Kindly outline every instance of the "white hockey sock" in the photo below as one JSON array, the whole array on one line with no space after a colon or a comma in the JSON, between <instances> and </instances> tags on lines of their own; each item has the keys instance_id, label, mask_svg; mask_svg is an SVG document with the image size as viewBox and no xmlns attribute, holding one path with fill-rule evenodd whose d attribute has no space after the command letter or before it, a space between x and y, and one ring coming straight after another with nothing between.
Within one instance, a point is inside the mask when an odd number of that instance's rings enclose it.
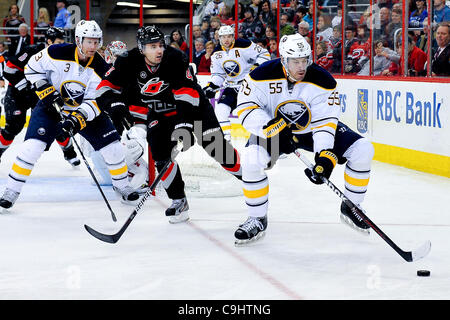
<instances>
[{"instance_id":1,"label":"white hockey sock","mask_svg":"<svg viewBox=\"0 0 450 320\"><path fill-rule=\"evenodd\" d=\"M221 127L221 128L225 135L231 135L231 123L229 119L230 114L231 110L231 107L227 105L222 103L219 103L215 105L215 113Z\"/></svg>"},{"instance_id":2,"label":"white hockey sock","mask_svg":"<svg viewBox=\"0 0 450 320\"><path fill-rule=\"evenodd\" d=\"M125 160L124 149L119 141L115 141L99 150L105 161L107 167L111 176L113 186L119 189L123 189L129 185L128 178L128 169Z\"/></svg>"},{"instance_id":3,"label":"white hockey sock","mask_svg":"<svg viewBox=\"0 0 450 320\"><path fill-rule=\"evenodd\" d=\"M350 147L344 154L344 155L348 160L346 164L344 174L345 188L344 195L356 204L362 203L364 199L368 186L370 175L371 162L374 154L374 150L373 146L369 140L364 138L358 140L353 144Z\"/></svg>"},{"instance_id":4,"label":"white hockey sock","mask_svg":"<svg viewBox=\"0 0 450 320\"><path fill-rule=\"evenodd\" d=\"M46 147L46 143L39 140L34 139L30 139L24 141L20 147L19 151L9 174L7 184L7 188L15 191L20 193L23 186L30 175L33 169L35 164L38 160L44 151Z\"/></svg>"}]
</instances>

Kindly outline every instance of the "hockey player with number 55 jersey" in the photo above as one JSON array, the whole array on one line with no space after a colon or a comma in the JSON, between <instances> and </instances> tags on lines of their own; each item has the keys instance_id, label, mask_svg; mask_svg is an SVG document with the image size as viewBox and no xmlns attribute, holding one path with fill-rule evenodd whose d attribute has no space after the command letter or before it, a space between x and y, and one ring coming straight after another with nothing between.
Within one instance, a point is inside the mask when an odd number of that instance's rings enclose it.
<instances>
[{"instance_id":1,"label":"hockey player with number 55 jersey","mask_svg":"<svg viewBox=\"0 0 450 320\"><path fill-rule=\"evenodd\" d=\"M304 170L307 176L314 184L323 184L322 177L329 178L335 165L346 163L344 176L346 197L356 204L361 204L368 186L371 163L374 152L371 142L361 136L339 121L341 108L335 91L337 83L329 72L311 61L311 48L305 39L299 34L282 36L279 46L281 58L265 63L250 73L245 79L239 92L236 112L241 123L251 134L247 144L242 154L242 172L244 195L248 209L249 217L235 232L237 246L263 237L267 224L267 216L269 192L268 178L264 170L275 163L281 153L288 154L299 148L315 152L315 164L313 168ZM368 233L368 226L342 202L341 207L341 220L362 233Z\"/></svg>"},{"instance_id":2,"label":"hockey player with number 55 jersey","mask_svg":"<svg viewBox=\"0 0 450 320\"><path fill-rule=\"evenodd\" d=\"M31 57L24 71L27 79L33 87L39 100L32 112L24 143L20 147L8 177L6 189L0 201L0 206L4 208L10 208L16 201L29 175L43 152L47 150L56 137L63 132L71 136L78 133L88 140L95 150L99 150L108 166L113 179L113 189L121 196L124 203L136 205L140 195L129 187L127 167L125 163L124 151L120 142L120 138L111 121L106 114L102 113L95 100L96 89L108 67L105 61L97 52L102 42L102 31L96 22L82 20L77 25L75 31L76 44L59 44L50 46Z\"/></svg>"}]
</instances>

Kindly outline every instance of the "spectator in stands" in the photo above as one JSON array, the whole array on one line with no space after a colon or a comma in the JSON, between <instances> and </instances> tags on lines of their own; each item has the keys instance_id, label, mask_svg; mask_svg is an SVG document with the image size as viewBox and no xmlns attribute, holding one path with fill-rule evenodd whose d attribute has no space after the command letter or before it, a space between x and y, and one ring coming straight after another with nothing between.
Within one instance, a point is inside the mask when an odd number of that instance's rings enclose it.
<instances>
[{"instance_id":1,"label":"spectator in stands","mask_svg":"<svg viewBox=\"0 0 450 320\"><path fill-rule=\"evenodd\" d=\"M51 23L49 14L48 9L44 7L40 7L38 11L38 19L34 23L34 27L38 29L34 29L35 35L43 35L45 34L45 30L51 26L53 24ZM44 39L43 37L44 36L35 38L38 42L40 39L43 43Z\"/></svg>"},{"instance_id":2,"label":"spectator in stands","mask_svg":"<svg viewBox=\"0 0 450 320\"><path fill-rule=\"evenodd\" d=\"M378 8L386 8L391 9L393 4L391 0L378 0L377 3Z\"/></svg>"},{"instance_id":3,"label":"spectator in stands","mask_svg":"<svg viewBox=\"0 0 450 320\"><path fill-rule=\"evenodd\" d=\"M308 11L305 7L301 6L299 7L298 7L296 11L294 16L293 23L295 28L298 29L298 24L303 21L304 17L307 15ZM309 24L308 25L309 27Z\"/></svg>"},{"instance_id":4,"label":"spectator in stands","mask_svg":"<svg viewBox=\"0 0 450 320\"><path fill-rule=\"evenodd\" d=\"M422 76L426 75L425 64L427 61L427 55L423 51L416 47L415 42L412 36L408 36L408 45L407 49L408 53L408 69L406 73L407 76ZM403 47L401 44L399 47L400 55L400 59L398 67L398 76L403 74L404 63L402 51Z\"/></svg>"},{"instance_id":5,"label":"spectator in stands","mask_svg":"<svg viewBox=\"0 0 450 320\"><path fill-rule=\"evenodd\" d=\"M31 41L31 37L28 33L28 26L26 23L22 23L19 27L19 36L17 37L11 37L11 43L9 47L9 55L18 55L25 47L25 46L29 45Z\"/></svg>"},{"instance_id":6,"label":"spectator in stands","mask_svg":"<svg viewBox=\"0 0 450 320\"><path fill-rule=\"evenodd\" d=\"M295 30L289 18L289 15L286 13L282 13L280 19L280 37L284 36L285 35L294 34L295 32Z\"/></svg>"},{"instance_id":7,"label":"spectator in stands","mask_svg":"<svg viewBox=\"0 0 450 320\"><path fill-rule=\"evenodd\" d=\"M220 19L218 16L212 16L210 20L210 26L208 31L209 33L209 37L205 37L204 36L205 40L210 40L214 38L215 34L215 32L219 30L220 26L221 26Z\"/></svg>"},{"instance_id":8,"label":"spectator in stands","mask_svg":"<svg viewBox=\"0 0 450 320\"><path fill-rule=\"evenodd\" d=\"M337 15L333 17L332 21L331 22L331 26L334 27L340 25L341 25L342 19L342 7L338 7L337 10Z\"/></svg>"},{"instance_id":9,"label":"spectator in stands","mask_svg":"<svg viewBox=\"0 0 450 320\"><path fill-rule=\"evenodd\" d=\"M379 11L378 15L379 19L379 23L375 22L374 27L373 36L375 41L378 40L384 40L389 42L389 47L392 47L393 39L389 37L388 29L387 28L391 20L391 13L389 8L387 7L382 7Z\"/></svg>"},{"instance_id":10,"label":"spectator in stands","mask_svg":"<svg viewBox=\"0 0 450 320\"><path fill-rule=\"evenodd\" d=\"M198 70L201 58L206 52L205 47L205 43L203 39L204 38L197 38L194 43L195 49L195 50L193 53L193 61L196 65Z\"/></svg>"},{"instance_id":11,"label":"spectator in stands","mask_svg":"<svg viewBox=\"0 0 450 320\"><path fill-rule=\"evenodd\" d=\"M182 34L180 30L178 29L173 29L170 35L169 42L176 42L179 46L181 51L185 52L188 56L189 55L189 51L187 43L186 43Z\"/></svg>"},{"instance_id":12,"label":"spectator in stands","mask_svg":"<svg viewBox=\"0 0 450 320\"><path fill-rule=\"evenodd\" d=\"M319 17L317 19L317 30L316 39L319 41L323 41L328 42L332 35L333 35L333 31L331 27L330 16L326 14L321 13Z\"/></svg>"},{"instance_id":13,"label":"spectator in stands","mask_svg":"<svg viewBox=\"0 0 450 320\"><path fill-rule=\"evenodd\" d=\"M388 70L393 60L388 57L391 56L399 56L396 52L388 48L383 46L383 41L377 40L374 44L374 51L375 55L373 61L373 70L372 68L373 75L381 75L384 70ZM369 56L367 55L362 57L358 62L361 68L357 75L361 75L368 76L370 73L370 65Z\"/></svg>"},{"instance_id":14,"label":"spectator in stands","mask_svg":"<svg viewBox=\"0 0 450 320\"><path fill-rule=\"evenodd\" d=\"M238 23L239 23L243 22L244 18L244 6L240 1L238 4ZM234 3L231 9L231 13L233 21L234 24L235 14L235 5Z\"/></svg>"},{"instance_id":15,"label":"spectator in stands","mask_svg":"<svg viewBox=\"0 0 450 320\"><path fill-rule=\"evenodd\" d=\"M333 56L331 52L329 54L329 48L327 43L323 41L318 41L316 47L316 63L320 66L324 68L329 71L331 70L331 67L333 63Z\"/></svg>"},{"instance_id":16,"label":"spectator in stands","mask_svg":"<svg viewBox=\"0 0 450 320\"><path fill-rule=\"evenodd\" d=\"M180 47L177 42L172 42L171 41L170 46L179 50L181 50Z\"/></svg>"},{"instance_id":17,"label":"spectator in stands","mask_svg":"<svg viewBox=\"0 0 450 320\"><path fill-rule=\"evenodd\" d=\"M423 26L423 21L428 15L428 13L426 8L426 4L425 0L415 0L416 5L417 9L412 12L411 13L409 19L409 27L417 28ZM394 20L394 10L392 13L392 20ZM401 17L401 13L400 11L400 15Z\"/></svg>"},{"instance_id":18,"label":"spectator in stands","mask_svg":"<svg viewBox=\"0 0 450 320\"><path fill-rule=\"evenodd\" d=\"M208 16L217 16L220 12L220 11L225 5L225 3L220 0L211 0L206 6L204 14Z\"/></svg>"},{"instance_id":19,"label":"spectator in stands","mask_svg":"<svg viewBox=\"0 0 450 320\"><path fill-rule=\"evenodd\" d=\"M193 35L193 40L198 39L196 38L201 38L203 37L202 34L201 26L199 25L193 25L192 29ZM205 38L204 40L206 40Z\"/></svg>"},{"instance_id":20,"label":"spectator in stands","mask_svg":"<svg viewBox=\"0 0 450 320\"><path fill-rule=\"evenodd\" d=\"M3 55L7 53L7 48L4 42L0 42L0 55Z\"/></svg>"},{"instance_id":21,"label":"spectator in stands","mask_svg":"<svg viewBox=\"0 0 450 320\"><path fill-rule=\"evenodd\" d=\"M354 73L355 71L354 67L356 66L357 60L354 59L353 55L353 51L359 46L359 42L356 36L356 28L352 25L348 25L345 30L344 53L344 71L347 73ZM331 68L332 72L341 73L342 57L342 51L341 46L333 48L333 64Z\"/></svg>"},{"instance_id":22,"label":"spectator in stands","mask_svg":"<svg viewBox=\"0 0 450 320\"><path fill-rule=\"evenodd\" d=\"M310 27L308 22L304 21L301 21L298 25L298 33L304 37L308 36L309 37L311 38L312 36L312 31L310 31Z\"/></svg>"},{"instance_id":23,"label":"spectator in stands","mask_svg":"<svg viewBox=\"0 0 450 320\"><path fill-rule=\"evenodd\" d=\"M297 0L291 0L289 1L289 5L285 11L285 12L289 13L293 18L299 6Z\"/></svg>"},{"instance_id":24,"label":"spectator in stands","mask_svg":"<svg viewBox=\"0 0 450 320\"><path fill-rule=\"evenodd\" d=\"M386 30L388 37L391 41L392 44L394 39L395 35L395 34L397 30L402 29L402 11L398 9L393 9L392 11L391 18L391 22L387 25ZM399 36L401 35L401 31L398 31L397 35Z\"/></svg>"},{"instance_id":25,"label":"spectator in stands","mask_svg":"<svg viewBox=\"0 0 450 320\"><path fill-rule=\"evenodd\" d=\"M220 11L218 15L220 19L221 25L229 25L234 24L234 10L232 14L231 9L231 8L225 5Z\"/></svg>"},{"instance_id":26,"label":"spectator in stands","mask_svg":"<svg viewBox=\"0 0 450 320\"><path fill-rule=\"evenodd\" d=\"M211 40L211 36L212 38L214 35L214 33L211 34L210 25L210 18L208 17L204 17L200 28L202 37L207 41ZM194 29L193 30L194 32Z\"/></svg>"},{"instance_id":27,"label":"spectator in stands","mask_svg":"<svg viewBox=\"0 0 450 320\"><path fill-rule=\"evenodd\" d=\"M66 4L65 1L58 1L57 0L56 5L58 12L55 18L54 25L56 27L62 28L65 29L70 29L71 27L71 23L70 14L66 8Z\"/></svg>"},{"instance_id":28,"label":"spectator in stands","mask_svg":"<svg viewBox=\"0 0 450 320\"><path fill-rule=\"evenodd\" d=\"M270 0L263 0L260 4L260 8L259 12L260 12L259 16L259 20L262 24L264 29L265 28L269 25L276 25L276 17L271 10Z\"/></svg>"},{"instance_id":29,"label":"spectator in stands","mask_svg":"<svg viewBox=\"0 0 450 320\"><path fill-rule=\"evenodd\" d=\"M276 31L273 27L269 26L265 29L265 34L263 38L266 48L269 45L270 39L275 38L277 37Z\"/></svg>"},{"instance_id":30,"label":"spectator in stands","mask_svg":"<svg viewBox=\"0 0 450 320\"><path fill-rule=\"evenodd\" d=\"M260 8L261 0L252 0L249 6L250 7L253 9L254 15L255 17L259 17L260 11L259 13Z\"/></svg>"},{"instance_id":31,"label":"spectator in stands","mask_svg":"<svg viewBox=\"0 0 450 320\"><path fill-rule=\"evenodd\" d=\"M219 38L219 30L217 30L219 29L215 30L214 36L212 40L210 41L213 41L215 45L218 45L220 43Z\"/></svg>"},{"instance_id":32,"label":"spectator in stands","mask_svg":"<svg viewBox=\"0 0 450 320\"><path fill-rule=\"evenodd\" d=\"M432 59L432 72L433 76L450 76L450 22L448 21L439 24L436 33L436 39L438 47Z\"/></svg>"},{"instance_id":33,"label":"spectator in stands","mask_svg":"<svg viewBox=\"0 0 450 320\"><path fill-rule=\"evenodd\" d=\"M331 37L330 36L330 40L332 48L340 47L341 39L341 27L342 26L338 25L334 27L333 28L333 33Z\"/></svg>"},{"instance_id":34,"label":"spectator in stands","mask_svg":"<svg viewBox=\"0 0 450 320\"><path fill-rule=\"evenodd\" d=\"M9 13L3 20L3 27L12 28L18 28L20 24L25 23L25 19L19 14L19 10L17 5L14 4L9 7ZM18 34L18 30L4 30L4 34L14 35Z\"/></svg>"},{"instance_id":35,"label":"spectator in stands","mask_svg":"<svg viewBox=\"0 0 450 320\"><path fill-rule=\"evenodd\" d=\"M359 24L357 27L357 37L359 42L362 43L368 41L369 37L369 29L368 29L366 24Z\"/></svg>"},{"instance_id":36,"label":"spectator in stands","mask_svg":"<svg viewBox=\"0 0 450 320\"><path fill-rule=\"evenodd\" d=\"M243 23L242 24L242 33L244 37L252 41L262 36L264 29L262 23L254 17L253 9L249 7L247 7L244 12L244 16L245 18Z\"/></svg>"},{"instance_id":37,"label":"spectator in stands","mask_svg":"<svg viewBox=\"0 0 450 320\"><path fill-rule=\"evenodd\" d=\"M270 38L269 41L268 51L270 52L271 59L275 59L279 56L278 49L278 43L277 38Z\"/></svg>"},{"instance_id":38,"label":"spectator in stands","mask_svg":"<svg viewBox=\"0 0 450 320\"><path fill-rule=\"evenodd\" d=\"M314 9L313 1L310 1L309 3L308 10L307 14L303 17L303 21L304 21L308 22L310 29L311 32L313 29L313 7Z\"/></svg>"},{"instance_id":39,"label":"spectator in stands","mask_svg":"<svg viewBox=\"0 0 450 320\"><path fill-rule=\"evenodd\" d=\"M446 1L444 0L434 0L434 22L437 23L443 22L450 21L450 8L446 5Z\"/></svg>"},{"instance_id":40,"label":"spectator in stands","mask_svg":"<svg viewBox=\"0 0 450 320\"><path fill-rule=\"evenodd\" d=\"M212 41L208 41L205 45L205 54L201 56L200 62L198 68L198 72L210 72L211 60L211 56L214 50L215 46L215 45Z\"/></svg>"}]
</instances>

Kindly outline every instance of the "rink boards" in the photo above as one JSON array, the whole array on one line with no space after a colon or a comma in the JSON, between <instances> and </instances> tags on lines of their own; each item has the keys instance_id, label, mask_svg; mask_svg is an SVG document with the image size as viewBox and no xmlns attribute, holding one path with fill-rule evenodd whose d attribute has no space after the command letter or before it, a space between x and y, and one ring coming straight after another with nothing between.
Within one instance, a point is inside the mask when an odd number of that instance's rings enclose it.
<instances>
[{"instance_id":1,"label":"rink boards","mask_svg":"<svg viewBox=\"0 0 450 320\"><path fill-rule=\"evenodd\" d=\"M340 120L357 132L371 140L375 148L375 159L384 162L443 176L450 177L450 144L447 139L450 135L450 115L449 104L450 98L449 83L374 80L354 79L337 79L338 83L337 89L330 98L330 103L341 108L342 112ZM234 135L248 135L235 119L232 129L235 129ZM199 81L204 85L208 82L210 77L206 75L199 75Z\"/></svg>"}]
</instances>

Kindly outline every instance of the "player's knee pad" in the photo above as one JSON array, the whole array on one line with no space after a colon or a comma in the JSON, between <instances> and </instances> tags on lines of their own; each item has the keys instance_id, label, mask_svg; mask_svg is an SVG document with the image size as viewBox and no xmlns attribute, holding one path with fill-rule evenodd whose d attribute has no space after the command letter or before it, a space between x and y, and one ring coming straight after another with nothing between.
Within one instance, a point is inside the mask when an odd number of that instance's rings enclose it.
<instances>
[{"instance_id":1,"label":"player's knee pad","mask_svg":"<svg viewBox=\"0 0 450 320\"><path fill-rule=\"evenodd\" d=\"M366 169L370 168L371 162L373 158L374 154L374 148L371 142L366 138L361 138L354 142L344 154L344 156L348 161L350 166L357 170L362 169Z\"/></svg>"},{"instance_id":2,"label":"player's knee pad","mask_svg":"<svg viewBox=\"0 0 450 320\"><path fill-rule=\"evenodd\" d=\"M132 165L142 157L144 153L144 149L140 143L135 139L131 139L133 140L125 140L121 143L124 147L125 153L125 160L128 166Z\"/></svg>"},{"instance_id":3,"label":"player's knee pad","mask_svg":"<svg viewBox=\"0 0 450 320\"><path fill-rule=\"evenodd\" d=\"M216 116L217 117L219 121L227 120L230 115L231 109L231 107L223 103L217 103L214 108Z\"/></svg>"},{"instance_id":4,"label":"player's knee pad","mask_svg":"<svg viewBox=\"0 0 450 320\"><path fill-rule=\"evenodd\" d=\"M266 168L271 159L269 154L266 149L261 146L257 145L252 145L245 147L241 154L241 164L243 176L244 180L247 172L259 172Z\"/></svg>"},{"instance_id":5,"label":"player's knee pad","mask_svg":"<svg viewBox=\"0 0 450 320\"><path fill-rule=\"evenodd\" d=\"M44 142L36 139L29 139L24 141L20 147L17 157L26 162L31 164L35 164L45 150L47 146L48 145Z\"/></svg>"},{"instance_id":6,"label":"player's knee pad","mask_svg":"<svg viewBox=\"0 0 450 320\"><path fill-rule=\"evenodd\" d=\"M116 164L120 162L124 162L125 161L125 157L124 150L122 144L118 141L114 141L116 142L111 143L104 147L99 150L101 153L107 165Z\"/></svg>"}]
</instances>

